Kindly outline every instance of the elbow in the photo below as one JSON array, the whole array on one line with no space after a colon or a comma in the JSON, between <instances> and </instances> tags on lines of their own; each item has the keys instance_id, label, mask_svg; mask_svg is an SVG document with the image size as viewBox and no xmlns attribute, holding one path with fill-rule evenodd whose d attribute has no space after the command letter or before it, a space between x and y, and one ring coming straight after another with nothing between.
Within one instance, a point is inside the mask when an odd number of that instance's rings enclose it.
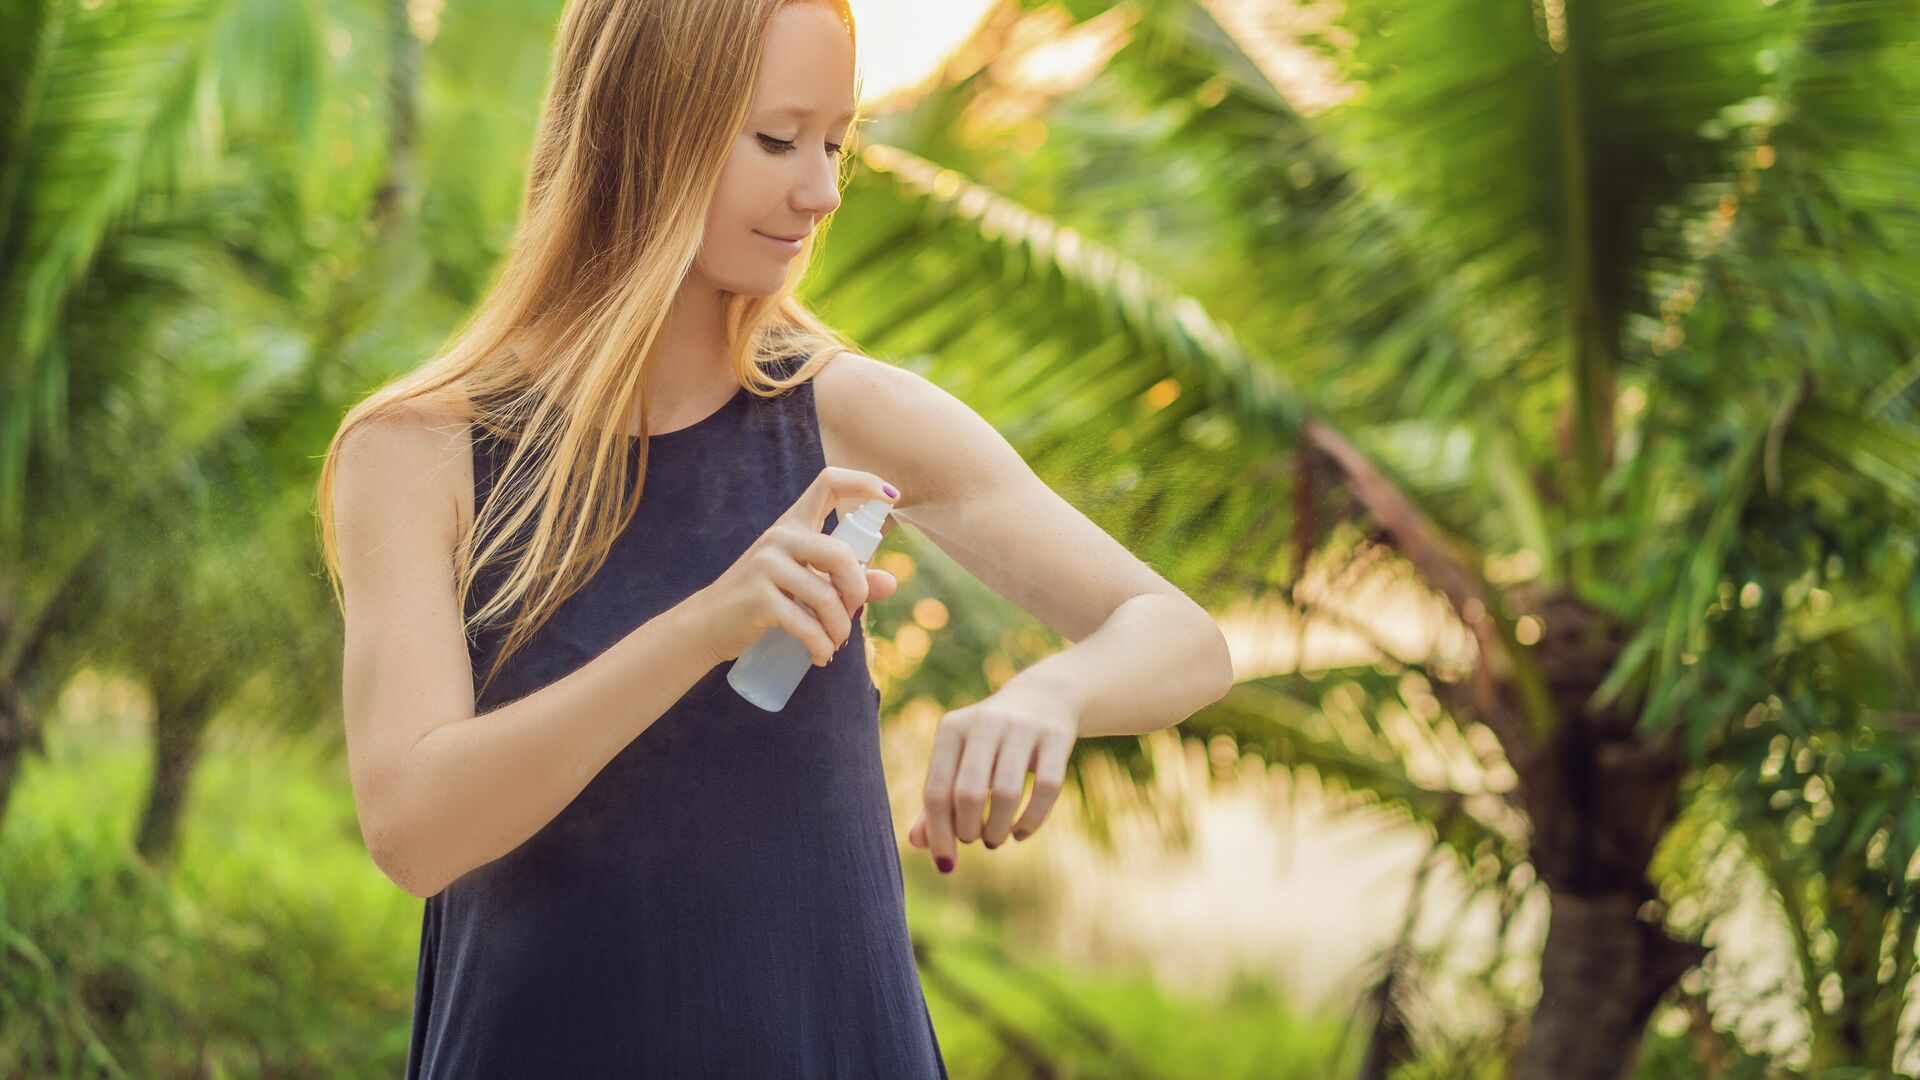
<instances>
[{"instance_id":1,"label":"elbow","mask_svg":"<svg viewBox=\"0 0 1920 1080\"><path fill-rule=\"evenodd\" d=\"M1237 679L1230 646L1216 621L1209 614L1206 625L1210 631L1212 657L1208 664L1216 673L1214 684L1216 689L1207 704L1218 702L1230 693Z\"/></svg>"},{"instance_id":2,"label":"elbow","mask_svg":"<svg viewBox=\"0 0 1920 1080\"><path fill-rule=\"evenodd\" d=\"M373 862L391 881L411 896L426 899L440 892L444 887L423 858L418 845L404 842L402 831L384 826L362 830L367 850Z\"/></svg>"},{"instance_id":3,"label":"elbow","mask_svg":"<svg viewBox=\"0 0 1920 1080\"><path fill-rule=\"evenodd\" d=\"M375 861L385 875L405 892L410 895L424 900L438 894L444 887L436 877L423 871L415 860L395 856L390 852L375 856Z\"/></svg>"},{"instance_id":4,"label":"elbow","mask_svg":"<svg viewBox=\"0 0 1920 1080\"><path fill-rule=\"evenodd\" d=\"M442 891L443 886L435 885L425 885L415 879L388 873L389 878L409 895L423 900L428 899Z\"/></svg>"},{"instance_id":5,"label":"elbow","mask_svg":"<svg viewBox=\"0 0 1920 1080\"><path fill-rule=\"evenodd\" d=\"M1192 670L1210 673L1207 684L1212 689L1200 707L1213 704L1223 699L1231 692L1237 678L1230 646L1218 622L1207 609L1183 595L1180 598L1193 616L1194 631L1191 638L1198 643Z\"/></svg>"},{"instance_id":6,"label":"elbow","mask_svg":"<svg viewBox=\"0 0 1920 1080\"><path fill-rule=\"evenodd\" d=\"M1208 615L1204 624L1206 632L1199 635L1206 645L1197 652L1189 670L1206 673L1204 697L1191 709L1168 727L1175 727L1197 713L1222 700L1231 692L1237 678L1229 646L1217 624Z\"/></svg>"}]
</instances>

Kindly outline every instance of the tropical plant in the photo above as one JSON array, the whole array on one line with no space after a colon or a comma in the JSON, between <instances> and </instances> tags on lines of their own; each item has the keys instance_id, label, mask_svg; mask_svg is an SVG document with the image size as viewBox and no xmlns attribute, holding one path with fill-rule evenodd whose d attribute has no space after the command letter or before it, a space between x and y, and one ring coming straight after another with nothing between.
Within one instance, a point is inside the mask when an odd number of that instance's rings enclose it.
<instances>
[{"instance_id":1,"label":"tropical plant","mask_svg":"<svg viewBox=\"0 0 1920 1080\"><path fill-rule=\"evenodd\" d=\"M299 0L174 0L152 3L10 5L4 118L9 152L0 173L0 328L8 345L0 434L0 813L24 753L39 745L36 710L80 664L108 664L149 684L155 705L155 776L138 847L155 860L167 857L200 735L221 705L242 697L262 714L311 725L314 702L332 698L338 638L307 560L309 509L294 493L311 470L310 448L360 381L334 370L414 270L409 231L415 207L410 80L393 80L391 124L323 123L319 102L329 89L320 9ZM313 156L366 127L392 132L368 170L371 210L356 210L351 189L309 188ZM336 39L399 24L399 48L374 61L374 70L402 69L409 41L404 4L342 6L329 21ZM331 228L341 213L368 217L368 236Z\"/></svg>"},{"instance_id":2,"label":"tropical plant","mask_svg":"<svg viewBox=\"0 0 1920 1080\"><path fill-rule=\"evenodd\" d=\"M1824 636L1714 637L1727 597L1783 585L1753 577L1748 554L1806 516L1831 527L1866 518L1905 538L1920 504L1920 446L1912 416L1911 215L1901 201L1918 176L1912 6L1894 3L1523 4L1504 0L1350 4L1322 40L1363 92L1318 116L1302 115L1194 3L1059 3L1089 27L1124 14L1131 37L1084 92L1015 117L985 145L965 145L966 118L1007 114L1021 65L1005 56L950 83L880 129L857 194L864 212L841 223L820 285L834 319L877 353L903 356L987 411L1041 473L1203 602L1288 593L1311 555L1351 536L1329 525L1349 497L1373 539L1446 599L1479 648L1469 672L1418 686L1445 703L1443 724L1492 732L1517 779L1506 799L1526 815L1525 856L1553 896L1538 1002L1516 1076L1619 1076L1660 998L1705 950L1668 934L1648 862L1678 813L1681 779L1722 756L1738 762L1753 731L1795 737L1803 722L1762 706L1782 664L1820 670ZM1910 612L1875 598L1907 594L1906 564L1865 569L1857 544L1839 557L1860 634L1886 633ZM1451 800L1380 761L1288 735L1321 769L1432 812ZM1297 681L1251 683L1187 726L1195 737L1287 723L1270 694L1301 697ZM1180 291L1225 266L1239 283L1207 292L1207 312ZM1430 715L1376 686L1368 708ZM1799 571L1827 568L1829 552L1805 549ZM965 176L997 169L993 191Z\"/></svg>"},{"instance_id":3,"label":"tropical plant","mask_svg":"<svg viewBox=\"0 0 1920 1080\"><path fill-rule=\"evenodd\" d=\"M923 371L992 419L1046 480L1203 604L1275 600L1321 616L1305 568L1345 562L1413 574L1448 602L1477 649L1464 669L1426 658L1251 679L1184 729L1304 766L1407 808L1508 910L1537 881L1553 900L1521 1078L1619 1076L1659 998L1704 950L1669 935L1649 864L1687 793L1715 766L1741 830L1780 837L1777 880L1826 862L1766 768L1783 734L1801 796L1843 774L1826 741L1872 725L1898 762L1911 688L1912 627L1911 524L1920 501L1910 249L1915 238L1914 8L1894 0L1569 4L1553 0L1355 0L1313 42L1360 91L1332 109L1302 109L1197 0L1007 3L937 82L877 122L807 295L869 351ZM0 322L10 346L0 413L0 789L32 735L29 708L89 656L140 669L207 648L243 603L232 579L298 549L305 523L273 493L309 489L313 454L354 396L420 357L472 300L511 225L542 35L490 33L509 19L550 29L559 4L460 4L443 13L423 90L411 90L412 13L399 0L335 0L324 28L301 0L37 0L0 13ZM1880 798L1848 795L1838 872L1798 899L1853 908L1814 983L1843 987L1822 1060L1889 1058L1912 945L1902 860L1920 841L1896 806L1904 777L1872 771ZM164 687L163 716L286 685L285 713L316 711L332 607L287 581L279 632ZM989 690L1019 623L996 624L984 603L953 620L968 631L948 654L896 649L883 611L874 636L891 675L948 702ZM1470 748L1477 767L1435 778L1406 753L1409 720L1426 741ZM1036 64L1048 20L1098 59L1077 79ZM178 648L145 653L173 581L190 581ZM1891 933L1894 969L1864 984L1858 943ZM1137 742L1091 739L1081 753L1120 755L1138 773ZM1807 696L1768 695L1784 671ZM313 82L325 38L334 82ZM426 101L415 170L414 93Z\"/></svg>"}]
</instances>

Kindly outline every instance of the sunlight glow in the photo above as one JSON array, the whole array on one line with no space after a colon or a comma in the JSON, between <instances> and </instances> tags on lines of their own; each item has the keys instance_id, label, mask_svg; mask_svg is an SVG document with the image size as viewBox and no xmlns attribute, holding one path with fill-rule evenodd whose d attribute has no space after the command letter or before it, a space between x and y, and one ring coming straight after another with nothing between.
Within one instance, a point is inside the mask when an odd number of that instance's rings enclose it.
<instances>
[{"instance_id":1,"label":"sunlight glow","mask_svg":"<svg viewBox=\"0 0 1920 1080\"><path fill-rule=\"evenodd\" d=\"M969 34L992 5L992 0L850 0L859 39L858 64L862 74L862 104L867 105L899 90L916 85L928 77Z\"/></svg>"}]
</instances>

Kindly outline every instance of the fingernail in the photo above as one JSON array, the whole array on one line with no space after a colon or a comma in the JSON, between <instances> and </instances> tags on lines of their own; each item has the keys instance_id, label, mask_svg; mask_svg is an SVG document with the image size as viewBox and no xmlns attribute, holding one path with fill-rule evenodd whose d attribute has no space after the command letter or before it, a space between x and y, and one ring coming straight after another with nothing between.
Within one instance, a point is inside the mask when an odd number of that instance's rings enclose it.
<instances>
[{"instance_id":1,"label":"fingernail","mask_svg":"<svg viewBox=\"0 0 1920 1080\"><path fill-rule=\"evenodd\" d=\"M883 484L883 489L890 498L897 498L899 492L889 484Z\"/></svg>"},{"instance_id":2,"label":"fingernail","mask_svg":"<svg viewBox=\"0 0 1920 1080\"><path fill-rule=\"evenodd\" d=\"M945 857L940 857L936 860L939 870L943 873L950 873L953 865L952 861Z\"/></svg>"},{"instance_id":3,"label":"fingernail","mask_svg":"<svg viewBox=\"0 0 1920 1080\"><path fill-rule=\"evenodd\" d=\"M1000 843L994 842L983 841L982 842L985 847L990 850L996 848Z\"/></svg>"},{"instance_id":4,"label":"fingernail","mask_svg":"<svg viewBox=\"0 0 1920 1080\"><path fill-rule=\"evenodd\" d=\"M1012 834L1014 839L1024 841L1030 834L1030 832L1025 832L1017 831Z\"/></svg>"},{"instance_id":5,"label":"fingernail","mask_svg":"<svg viewBox=\"0 0 1920 1080\"><path fill-rule=\"evenodd\" d=\"M864 611L865 605L864 603L857 607L852 617L857 620Z\"/></svg>"}]
</instances>

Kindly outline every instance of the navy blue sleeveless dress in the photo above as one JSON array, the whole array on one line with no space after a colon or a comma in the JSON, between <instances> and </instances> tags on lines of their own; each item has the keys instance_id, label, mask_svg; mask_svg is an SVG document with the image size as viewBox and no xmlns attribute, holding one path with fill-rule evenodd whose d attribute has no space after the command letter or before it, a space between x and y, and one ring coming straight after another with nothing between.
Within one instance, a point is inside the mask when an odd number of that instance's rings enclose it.
<instances>
[{"instance_id":1,"label":"navy blue sleeveless dress","mask_svg":"<svg viewBox=\"0 0 1920 1080\"><path fill-rule=\"evenodd\" d=\"M407 1078L605 1077L931 1080L948 1076L923 995L905 918L902 873L880 754L878 702L857 620L850 641L826 667L809 668L783 712L769 713L740 698L724 680L730 663L718 664L606 765L565 809L512 852L470 871L425 901ZM566 675L717 577L798 498L824 465L811 382L766 399L742 389L713 415L653 439L641 504L602 566L506 664L475 708L483 713ZM508 449L472 424L476 509L483 505ZM494 626L469 645L476 690L505 634ZM470 614L505 577L503 567L482 578L467 605Z\"/></svg>"}]
</instances>

